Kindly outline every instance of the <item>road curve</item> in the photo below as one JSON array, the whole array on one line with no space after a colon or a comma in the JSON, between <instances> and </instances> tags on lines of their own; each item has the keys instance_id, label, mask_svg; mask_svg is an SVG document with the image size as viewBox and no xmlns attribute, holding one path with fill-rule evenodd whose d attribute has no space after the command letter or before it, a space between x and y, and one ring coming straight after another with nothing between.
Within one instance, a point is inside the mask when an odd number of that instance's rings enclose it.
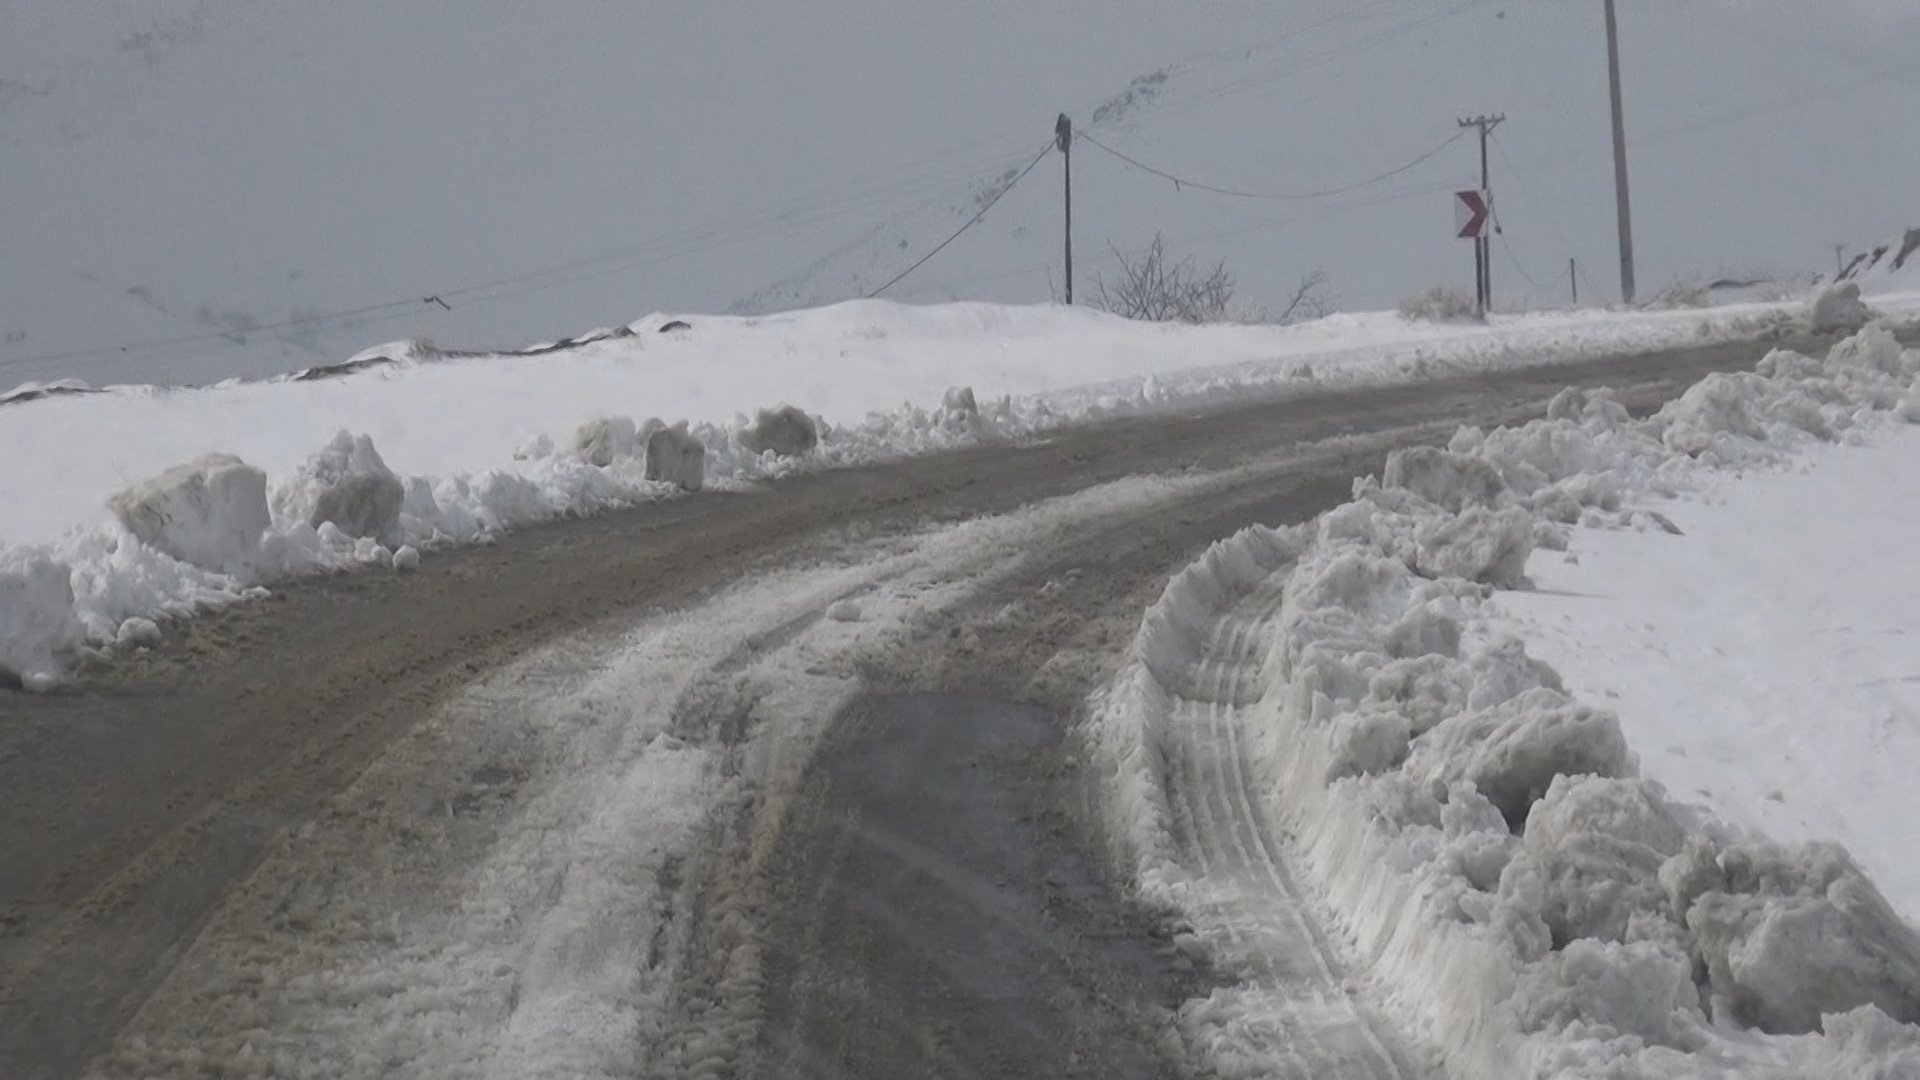
<instances>
[{"instance_id":1,"label":"road curve","mask_svg":"<svg viewBox=\"0 0 1920 1080\"><path fill-rule=\"evenodd\" d=\"M997 513L1137 474L1222 470L1297 447L1297 465L1141 521L1099 523L988 600L1030 603L1031 619L995 622L983 606L964 645L907 641L872 679L876 692L965 691L1041 703L1057 717L1071 708L1168 573L1208 542L1248 522L1302 519L1342 498L1352 475L1375 468L1391 445L1442 438L1453 424L1510 422L1536 414L1563 385L1616 385L1634 407L1653 407L1707 372L1749 366L1776 342L1748 342L1262 404L1202 415L1129 420L1073 431L1033 444L989 446L886 465L796 477L754 494L703 496L515 533L497 544L436 554L412 575L363 571L291 584L270 599L187 624L151 653L84 674L72 687L46 697L0 692L0 1006L0 1074L30 1080L77 1076L110 1043L278 838L308 822L442 701L546 644L692 604L850 529L872 536ZM1031 797L1062 811L1040 842L1086 851L1097 842L1083 814L1071 750L1038 743L1056 767ZM1061 585L1038 601L1034 587Z\"/></svg>"}]
</instances>

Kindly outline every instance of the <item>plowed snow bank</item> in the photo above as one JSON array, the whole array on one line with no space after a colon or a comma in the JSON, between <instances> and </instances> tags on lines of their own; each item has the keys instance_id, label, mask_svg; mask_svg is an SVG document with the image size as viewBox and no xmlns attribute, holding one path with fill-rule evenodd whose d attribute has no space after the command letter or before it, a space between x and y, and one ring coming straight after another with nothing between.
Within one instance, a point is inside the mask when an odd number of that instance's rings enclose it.
<instances>
[{"instance_id":1,"label":"plowed snow bank","mask_svg":"<svg viewBox=\"0 0 1920 1080\"><path fill-rule=\"evenodd\" d=\"M1504 432L1461 431L1448 452L1395 454L1382 481L1359 481L1354 501L1307 527L1251 530L1220 544L1176 579L1145 618L1123 675L1091 703L1089 732L1109 777L1108 797L1142 895L1198 919L1207 882L1183 866L1167 808L1172 723L1165 681L1170 663L1199 659L1224 608L1270 574L1285 574L1281 610L1265 624L1264 690L1246 732L1269 813L1394 1011L1464 1076L1641 1078L1841 1075L1836 1068L1911 1065L1920 1036L1920 940L1841 847L1819 843L1779 844L1738 831L1644 779L1619 720L1570 696L1557 674L1492 624L1492 587L1463 573L1488 561L1435 562L1422 538L1484 531L1471 523L1509 514L1550 547L1566 547L1570 524L1642 529L1665 520L1622 506L1625 498L1692 486L1712 469L1777 461L1814 441L1857 440L1865 428L1900 422L1889 409L1912 392L1920 360L1871 327L1822 362L1778 352L1751 375L1711 378L1649 420L1635 423L1602 394L1563 394L1546 420ZM1510 541L1522 563L1530 544Z\"/></svg>"}]
</instances>

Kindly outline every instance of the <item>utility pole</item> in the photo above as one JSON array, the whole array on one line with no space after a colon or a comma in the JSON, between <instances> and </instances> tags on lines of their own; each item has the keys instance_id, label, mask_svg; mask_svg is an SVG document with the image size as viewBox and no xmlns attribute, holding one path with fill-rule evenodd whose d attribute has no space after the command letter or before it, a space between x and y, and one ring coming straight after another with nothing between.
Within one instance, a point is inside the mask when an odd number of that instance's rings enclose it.
<instances>
[{"instance_id":1,"label":"utility pole","mask_svg":"<svg viewBox=\"0 0 1920 1080\"><path fill-rule=\"evenodd\" d=\"M1066 114L1060 113L1056 123L1056 144L1063 157L1065 184L1064 193L1065 304L1073 305L1074 272L1073 268L1072 199L1071 166L1071 147L1073 139L1072 123Z\"/></svg>"},{"instance_id":2,"label":"utility pole","mask_svg":"<svg viewBox=\"0 0 1920 1080\"><path fill-rule=\"evenodd\" d=\"M1835 280L1838 281L1840 276L1845 275L1845 256L1846 244L1837 242L1834 246L1836 257L1836 276Z\"/></svg>"},{"instance_id":3,"label":"utility pole","mask_svg":"<svg viewBox=\"0 0 1920 1080\"><path fill-rule=\"evenodd\" d=\"M1605 0L1605 19L1608 50L1617 205L1622 294L1624 304L1632 304L1635 292L1635 278L1629 178L1625 133L1616 0Z\"/></svg>"},{"instance_id":4,"label":"utility pole","mask_svg":"<svg viewBox=\"0 0 1920 1080\"><path fill-rule=\"evenodd\" d=\"M1481 170L1481 190L1485 195L1490 216L1492 215L1494 202L1490 188L1488 145L1491 132L1506 120L1504 113L1466 118L1458 122L1459 128L1477 127L1479 131ZM1484 317L1491 309L1493 304L1491 274L1491 235L1476 239L1477 289L1480 313Z\"/></svg>"},{"instance_id":5,"label":"utility pole","mask_svg":"<svg viewBox=\"0 0 1920 1080\"><path fill-rule=\"evenodd\" d=\"M1571 285L1573 307L1578 308L1579 302L1577 257L1569 259L1569 277Z\"/></svg>"}]
</instances>

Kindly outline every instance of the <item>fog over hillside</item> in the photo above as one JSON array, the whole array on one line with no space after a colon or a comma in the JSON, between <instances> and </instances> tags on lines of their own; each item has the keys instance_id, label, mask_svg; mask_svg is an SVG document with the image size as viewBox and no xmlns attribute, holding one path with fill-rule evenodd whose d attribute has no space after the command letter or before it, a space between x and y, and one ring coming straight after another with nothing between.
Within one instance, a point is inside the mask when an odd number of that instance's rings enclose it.
<instances>
[{"instance_id":1,"label":"fog over hillside","mask_svg":"<svg viewBox=\"0 0 1920 1080\"><path fill-rule=\"evenodd\" d=\"M167 0L77 4L0 1L0 385L63 376L102 382L202 381L283 371L412 334L460 345L525 343L663 311L757 311L834 301L868 293L947 237L1043 147L1061 110L1106 145L1165 170L1221 187L1279 193L1335 188L1403 166L1455 135L1458 115L1504 110L1492 167L1505 231L1494 270L1503 300L1547 302L1565 296L1567 260L1578 257L1588 297L1617 290L1600 2L1125 0L925 5L853 0L745 4ZM1920 156L1910 132L1920 75L1906 49L1920 19L1893 0L1622 0L1642 291L1686 275L1828 267L1834 243L1868 244L1912 222ZM1437 280L1471 281L1470 248L1450 238L1449 192L1477 179L1475 148L1464 138L1400 176L1332 199L1243 200L1178 188L1082 143L1075 151L1075 222L1083 291L1110 243L1129 248L1162 233L1173 252L1229 261L1248 305L1278 304L1302 273L1323 269L1341 306L1377 309ZM961 239L885 295L902 300L1044 301L1060 285L1060 159L1052 154Z\"/></svg>"}]
</instances>

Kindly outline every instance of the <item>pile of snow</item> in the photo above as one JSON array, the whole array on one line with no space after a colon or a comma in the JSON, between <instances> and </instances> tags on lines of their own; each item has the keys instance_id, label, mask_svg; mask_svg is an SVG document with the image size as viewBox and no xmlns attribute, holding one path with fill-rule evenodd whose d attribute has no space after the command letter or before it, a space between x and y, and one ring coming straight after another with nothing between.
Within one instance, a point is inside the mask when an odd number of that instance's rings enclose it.
<instances>
[{"instance_id":1,"label":"pile of snow","mask_svg":"<svg viewBox=\"0 0 1920 1080\"><path fill-rule=\"evenodd\" d=\"M779 457L798 458L814 450L819 443L819 427L815 420L800 410L789 405L783 405L775 409L758 411L754 421L739 432L740 444L752 455L772 454Z\"/></svg>"},{"instance_id":2,"label":"pile of snow","mask_svg":"<svg viewBox=\"0 0 1920 1080\"><path fill-rule=\"evenodd\" d=\"M402 482L388 467L368 437L342 431L297 471L287 484L276 492L273 505L276 518L304 522L317 530L330 526L350 538L389 541L398 534L400 511L406 495Z\"/></svg>"},{"instance_id":3,"label":"pile of snow","mask_svg":"<svg viewBox=\"0 0 1920 1080\"><path fill-rule=\"evenodd\" d=\"M314 379L182 389L127 386L39 399L0 411L0 456L35 465L0 473L0 550L69 567L76 613L92 646L111 646L127 618L167 621L237 600L284 576L356 565L391 565L398 546L424 552L559 518L626 508L706 486L732 490L804 469L858 464L1026 436L1077 423L1560 362L1744 337L1789 325L1805 313L1777 304L1694 312L1496 317L1488 326L1413 325L1395 315L1344 315L1294 327L1146 325L1079 309L961 304L930 308L862 301L766 318L705 318L672 334L652 333L664 316L513 355L477 355L410 341L368 350ZM1430 566L1510 561L1512 530L1488 520L1464 533L1428 536ZM202 484L175 475L129 496L127 462L186 465ZM644 402L678 421L636 424L616 406ZM71 644L7 644L10 656L71 651ZM806 403L743 415L742 404L781 399ZM230 472L247 490L204 487ZM118 517L105 509L117 497L127 501Z\"/></svg>"},{"instance_id":4,"label":"pile of snow","mask_svg":"<svg viewBox=\"0 0 1920 1080\"><path fill-rule=\"evenodd\" d=\"M1836 284L1823 290L1815 297L1811 317L1812 327L1818 333L1856 333L1874 319L1874 314L1861 299L1861 290L1858 282L1849 281Z\"/></svg>"},{"instance_id":5,"label":"pile of snow","mask_svg":"<svg viewBox=\"0 0 1920 1080\"><path fill-rule=\"evenodd\" d=\"M11 675L30 688L43 689L57 677L61 652L84 642L87 630L76 615L70 569L39 554L0 550L0 676Z\"/></svg>"},{"instance_id":6,"label":"pile of snow","mask_svg":"<svg viewBox=\"0 0 1920 1080\"><path fill-rule=\"evenodd\" d=\"M165 555L202 568L239 577L252 575L259 560L261 540L270 523L265 473L228 454L208 454L129 487L113 496L108 504L121 525L133 538Z\"/></svg>"},{"instance_id":7,"label":"pile of snow","mask_svg":"<svg viewBox=\"0 0 1920 1080\"><path fill-rule=\"evenodd\" d=\"M671 426L651 426L645 441L646 479L651 482L669 484L689 492L701 491L705 482L705 446L699 439L690 434L686 422Z\"/></svg>"},{"instance_id":8,"label":"pile of snow","mask_svg":"<svg viewBox=\"0 0 1920 1080\"><path fill-rule=\"evenodd\" d=\"M1556 673L1495 627L1490 597L1519 578L1534 543L1564 548L1571 522L1612 529L1659 526L1625 499L1680 488L1713 469L1753 467L1811 443L1854 439L1914 399L1920 358L1872 326L1819 360L1777 351L1753 374L1711 377L1648 420L1635 422L1606 393L1563 393L1546 420L1492 432L1463 429L1446 449L1396 453L1381 478L1358 481L1353 501L1302 527L1250 530L1218 545L1176 579L1146 615L1121 677L1092 701L1090 735L1109 776L1108 795L1142 895L1192 921L1206 918L1205 889L1179 862L1168 805L1171 678L1202 656L1223 609L1276 574L1284 575L1280 610L1252 632L1266 635L1262 694L1246 710L1263 809L1297 845L1292 853L1390 999L1385 1003L1460 1075L1615 1078L1885 1075L1920 1058L1920 939L1841 847L1816 841L1783 845L1730 826L1645 779L1616 717L1572 698Z\"/></svg>"}]
</instances>

